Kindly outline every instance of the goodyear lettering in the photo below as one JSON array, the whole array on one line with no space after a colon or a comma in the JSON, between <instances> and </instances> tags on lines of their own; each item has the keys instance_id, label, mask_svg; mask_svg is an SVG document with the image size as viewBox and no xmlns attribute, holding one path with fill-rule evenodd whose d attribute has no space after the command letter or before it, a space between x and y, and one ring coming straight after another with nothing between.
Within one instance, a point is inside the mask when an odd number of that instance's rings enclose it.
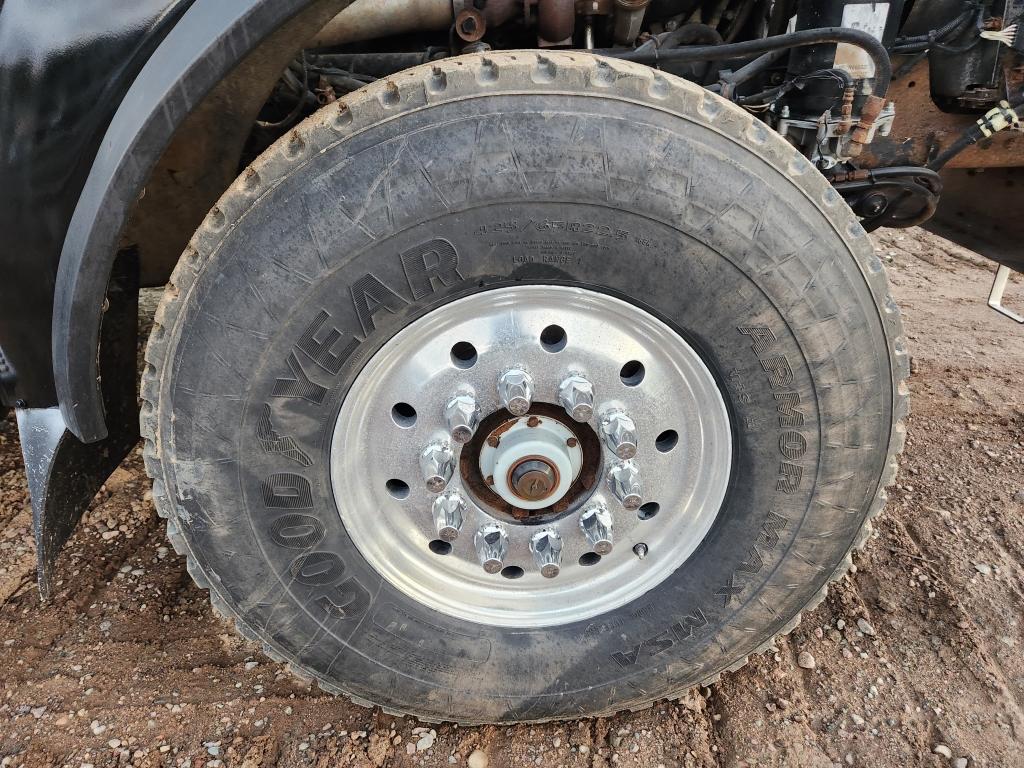
<instances>
[{"instance_id":1,"label":"goodyear lettering","mask_svg":"<svg viewBox=\"0 0 1024 768\"><path fill-rule=\"evenodd\" d=\"M312 603L326 616L338 621L360 618L371 605L370 592L350 573L344 560L337 552L316 550L326 536L326 528L318 516L301 511L314 509L312 480L297 471L311 467L314 462L295 437L280 433L275 427L273 403L280 399L299 399L317 407L325 405L331 379L337 376L368 334L374 331L381 312L398 313L410 302L424 298L443 287L451 287L464 279L459 270L457 250L451 242L437 237L397 254L405 279L405 285L390 286L373 274L364 275L350 286L350 299L361 328L350 330L340 327L329 310L320 309L288 352L283 367L287 369L274 381L270 403L263 403L255 423L256 437L263 451L274 460L288 461L289 471L273 471L260 482L260 498L267 513L267 540L273 545L298 552L288 567L289 578L311 590Z\"/></svg>"}]
</instances>

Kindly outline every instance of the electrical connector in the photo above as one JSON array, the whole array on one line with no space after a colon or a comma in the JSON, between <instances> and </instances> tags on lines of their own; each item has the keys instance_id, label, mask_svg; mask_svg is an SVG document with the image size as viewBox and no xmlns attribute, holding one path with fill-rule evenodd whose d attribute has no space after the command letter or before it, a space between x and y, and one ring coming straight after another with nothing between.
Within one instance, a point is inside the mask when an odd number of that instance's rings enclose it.
<instances>
[{"instance_id":1,"label":"electrical connector","mask_svg":"<svg viewBox=\"0 0 1024 768\"><path fill-rule=\"evenodd\" d=\"M1015 24L1015 33L1009 47L1019 53L1024 54L1024 24Z\"/></svg>"}]
</instances>

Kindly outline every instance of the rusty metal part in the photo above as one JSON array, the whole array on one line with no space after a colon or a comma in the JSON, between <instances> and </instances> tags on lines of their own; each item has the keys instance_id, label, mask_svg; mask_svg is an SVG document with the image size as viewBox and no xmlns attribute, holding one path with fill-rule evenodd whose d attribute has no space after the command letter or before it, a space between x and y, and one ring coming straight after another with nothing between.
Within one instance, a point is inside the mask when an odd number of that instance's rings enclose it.
<instances>
[{"instance_id":1,"label":"rusty metal part","mask_svg":"<svg viewBox=\"0 0 1024 768\"><path fill-rule=\"evenodd\" d=\"M650 0L615 0L615 9L614 38L615 42L621 45L632 45L641 32L644 16Z\"/></svg>"},{"instance_id":2,"label":"rusty metal part","mask_svg":"<svg viewBox=\"0 0 1024 768\"><path fill-rule=\"evenodd\" d=\"M571 43L575 22L575 0L537 0L537 14L538 36L544 42L551 44Z\"/></svg>"},{"instance_id":3,"label":"rusty metal part","mask_svg":"<svg viewBox=\"0 0 1024 768\"><path fill-rule=\"evenodd\" d=\"M906 75L894 80L886 98L896 102L896 116L889 136L877 136L858 158L858 165L871 168L893 166L916 165L923 166L946 148L977 120L979 114L954 114L940 111L931 99L928 77L928 65L926 61L917 65ZM1024 165L1024 135L1016 131L1002 131L967 148L949 161L945 168L982 168L1015 167ZM1010 86L1018 82L1024 85L1024 69L1017 73L1007 70L1008 81Z\"/></svg>"},{"instance_id":4,"label":"rusty metal part","mask_svg":"<svg viewBox=\"0 0 1024 768\"><path fill-rule=\"evenodd\" d=\"M507 476L508 485L516 496L528 501L537 501L545 498L550 495L560 482L560 475L557 468L543 456L532 455L523 458L509 469Z\"/></svg>"},{"instance_id":5,"label":"rusty metal part","mask_svg":"<svg viewBox=\"0 0 1024 768\"><path fill-rule=\"evenodd\" d=\"M297 41L308 39L335 13L342 0L330 3L318 3L278 29L238 64L227 77L217 84L180 126L147 180L142 195L132 211L122 238L122 247L135 246L139 255L141 286L163 286L195 232L216 201L238 175L239 160L246 140L270 91L296 53Z\"/></svg>"},{"instance_id":6,"label":"rusty metal part","mask_svg":"<svg viewBox=\"0 0 1024 768\"><path fill-rule=\"evenodd\" d=\"M498 410L482 420L472 440L463 447L459 459L459 470L465 487L478 501L491 509L516 521L542 522L559 516L572 509L588 496L598 482L601 468L602 449L599 437L589 425L566 419L564 409L554 404L534 402L529 412L531 416L556 419L574 434L582 450L583 462L579 475L562 498L549 507L532 510L525 510L512 506L491 489L493 478L482 478L479 466L479 453L488 436L493 435L498 437L512 427L520 419L506 410Z\"/></svg>"},{"instance_id":7,"label":"rusty metal part","mask_svg":"<svg viewBox=\"0 0 1024 768\"><path fill-rule=\"evenodd\" d=\"M483 38L487 30L487 24L484 15L479 11L474 8L464 8L456 17L454 28L457 35L464 41L468 43L476 42Z\"/></svg>"},{"instance_id":8,"label":"rusty metal part","mask_svg":"<svg viewBox=\"0 0 1024 768\"><path fill-rule=\"evenodd\" d=\"M852 128L852 113L855 90L852 86L846 88L844 91L840 115L840 121L835 130L836 135L845 135Z\"/></svg>"},{"instance_id":9,"label":"rusty metal part","mask_svg":"<svg viewBox=\"0 0 1024 768\"><path fill-rule=\"evenodd\" d=\"M886 99L872 94L866 98L861 108L860 119L852 134L848 152L851 157L856 157L860 155L865 145L869 143L873 126L886 103Z\"/></svg>"}]
</instances>

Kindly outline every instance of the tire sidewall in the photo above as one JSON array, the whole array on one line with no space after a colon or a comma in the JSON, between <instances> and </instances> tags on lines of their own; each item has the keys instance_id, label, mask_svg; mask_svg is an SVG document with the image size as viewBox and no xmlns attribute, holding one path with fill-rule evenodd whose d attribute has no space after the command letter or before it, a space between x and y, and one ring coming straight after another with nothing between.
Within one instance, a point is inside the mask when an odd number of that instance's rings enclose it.
<instances>
[{"instance_id":1,"label":"tire sidewall","mask_svg":"<svg viewBox=\"0 0 1024 768\"><path fill-rule=\"evenodd\" d=\"M815 595L846 554L862 525L885 461L892 397L884 332L855 259L865 257L863 240L851 245L815 203L774 168L706 126L681 125L677 115L633 107L628 125L632 141L660 146L663 157L689 162L654 167L623 157L614 177L631 195L609 194L606 151L602 174L573 153L613 139L621 105L579 97L574 104L496 96L448 105L380 125L325 150L248 209L205 265L176 324L172 361L161 398L165 480L177 501L177 522L196 561L245 627L333 689L429 717L465 720L539 719L614 709L700 682L771 638ZM697 349L719 382L733 422L734 462L728 497L712 530L683 567L639 599L588 621L534 630L491 628L431 612L379 578L346 535L331 491L329 465L334 421L353 379L382 344L418 317L470 293L523 283L579 285L630 300L672 325ZM460 202L456 194L418 189L419 155L430 156L429 187L460 174L490 179ZM499 141L480 143L488 125L530 127L544 136L501 157ZM554 167L564 178L540 191L528 170ZM385 201L378 199L382 163L394 162ZM448 246L458 257L455 272L437 269ZM282 476L299 477L288 499L267 490L289 486ZM457 153L474 142L475 168Z\"/></svg>"}]
</instances>

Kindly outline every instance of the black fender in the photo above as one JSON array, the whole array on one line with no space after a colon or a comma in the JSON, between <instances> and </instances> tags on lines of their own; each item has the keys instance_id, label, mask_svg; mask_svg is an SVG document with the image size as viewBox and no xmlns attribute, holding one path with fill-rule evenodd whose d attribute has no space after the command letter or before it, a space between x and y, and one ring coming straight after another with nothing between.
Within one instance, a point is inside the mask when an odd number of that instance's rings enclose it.
<instances>
[{"instance_id":1,"label":"black fender","mask_svg":"<svg viewBox=\"0 0 1024 768\"><path fill-rule=\"evenodd\" d=\"M232 85L232 76L242 83L255 79L255 91L245 97L262 104L260 75L270 78L269 88L292 55L350 0L191 0L142 66L107 125L70 218L55 275L37 282L44 291L53 290L52 319L49 325L53 369L51 395L16 400L18 422L32 502L40 594L45 598L50 593L56 557L102 483L138 442L137 361L137 312L140 262L136 249L119 243L133 209L162 154L186 120L217 86ZM45 327L36 322L34 332L35 346L45 346ZM263 67L246 67L247 61L262 50ZM37 365L38 379L48 384L47 366ZM50 321L48 302L41 296L36 298Z\"/></svg>"},{"instance_id":2,"label":"black fender","mask_svg":"<svg viewBox=\"0 0 1024 768\"><path fill-rule=\"evenodd\" d=\"M103 304L119 240L132 209L156 163L185 119L217 85L274 33L286 28L293 39L293 53L351 0L194 0L143 66L111 120L67 229L56 276L52 326L52 355L57 398L66 428L84 443L96 442L109 435L97 360Z\"/></svg>"}]
</instances>

